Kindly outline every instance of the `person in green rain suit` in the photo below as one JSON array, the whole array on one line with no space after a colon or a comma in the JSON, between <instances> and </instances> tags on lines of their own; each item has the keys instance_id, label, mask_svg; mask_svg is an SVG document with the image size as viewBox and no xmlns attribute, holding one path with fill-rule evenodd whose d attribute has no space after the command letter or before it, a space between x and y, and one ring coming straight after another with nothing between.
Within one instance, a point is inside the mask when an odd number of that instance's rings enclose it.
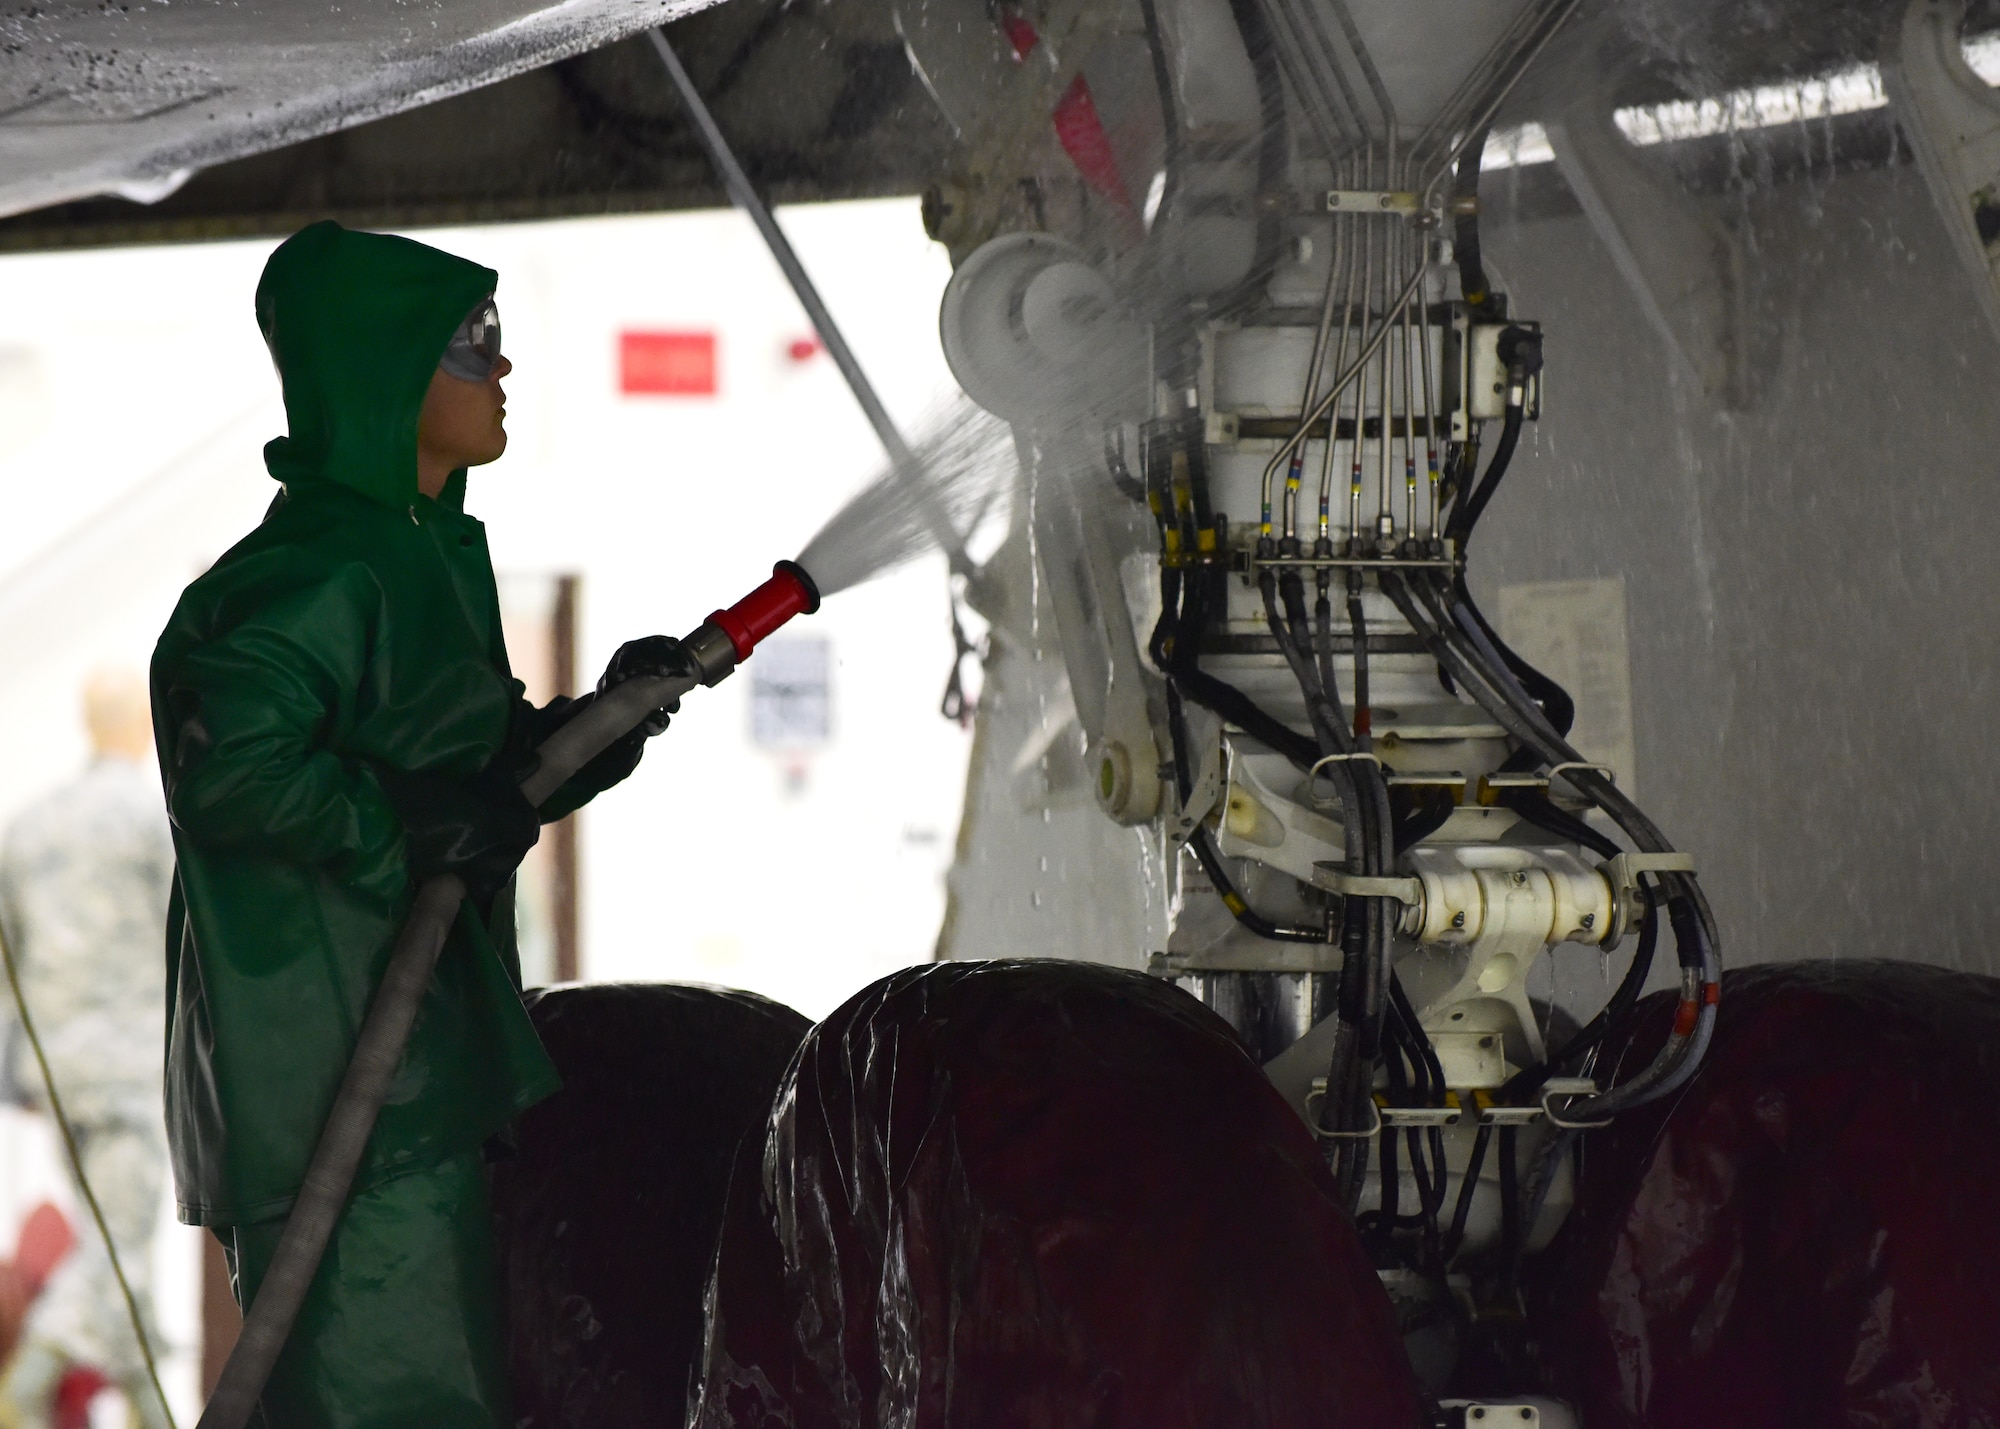
<instances>
[{"instance_id":1,"label":"person in green rain suit","mask_svg":"<svg viewBox=\"0 0 2000 1429\"><path fill-rule=\"evenodd\" d=\"M516 788L536 745L591 697L534 709L510 674L483 525L463 511L467 467L498 458L506 443L494 271L412 241L317 222L276 249L256 291L256 315L281 377L290 433L264 449L281 492L262 524L187 589L157 646L151 670L154 725L178 863L168 925L167 1119L181 1216L223 1240L240 1304L255 1297L419 879L456 872L469 888L343 1217L261 1403L271 1429L504 1429L511 1427L483 1147L559 1082L522 1005L512 931L511 875L539 829L630 773L665 709L581 771L536 814ZM656 636L622 647L600 685L685 668L678 641Z\"/></svg>"}]
</instances>

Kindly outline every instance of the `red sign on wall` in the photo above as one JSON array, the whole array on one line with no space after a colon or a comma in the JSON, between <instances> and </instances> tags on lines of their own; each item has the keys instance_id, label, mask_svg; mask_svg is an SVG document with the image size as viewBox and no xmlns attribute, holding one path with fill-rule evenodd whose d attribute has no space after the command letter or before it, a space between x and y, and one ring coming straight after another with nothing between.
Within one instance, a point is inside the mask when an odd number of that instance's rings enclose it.
<instances>
[{"instance_id":1,"label":"red sign on wall","mask_svg":"<svg viewBox=\"0 0 2000 1429\"><path fill-rule=\"evenodd\" d=\"M626 394L714 395L717 390L716 341L714 332L625 331L620 334L620 391Z\"/></svg>"}]
</instances>

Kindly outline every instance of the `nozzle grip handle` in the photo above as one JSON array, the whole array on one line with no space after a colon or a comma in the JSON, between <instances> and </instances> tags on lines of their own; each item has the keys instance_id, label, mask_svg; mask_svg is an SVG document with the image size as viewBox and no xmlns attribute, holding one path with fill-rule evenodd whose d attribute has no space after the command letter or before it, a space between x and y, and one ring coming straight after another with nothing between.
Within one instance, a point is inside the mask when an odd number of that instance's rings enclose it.
<instances>
[{"instance_id":1,"label":"nozzle grip handle","mask_svg":"<svg viewBox=\"0 0 2000 1429\"><path fill-rule=\"evenodd\" d=\"M628 679L595 698L587 708L568 721L538 747L539 765L519 786L530 803L539 806L595 756L641 723L651 711L661 708L700 684L693 674Z\"/></svg>"}]
</instances>

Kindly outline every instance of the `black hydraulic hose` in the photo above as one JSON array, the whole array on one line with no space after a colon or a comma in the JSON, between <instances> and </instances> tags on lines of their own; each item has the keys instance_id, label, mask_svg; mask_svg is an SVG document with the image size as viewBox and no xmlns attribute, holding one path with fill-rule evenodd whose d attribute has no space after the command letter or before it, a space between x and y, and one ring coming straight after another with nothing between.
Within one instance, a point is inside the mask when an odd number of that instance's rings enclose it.
<instances>
[{"instance_id":1,"label":"black hydraulic hose","mask_svg":"<svg viewBox=\"0 0 2000 1429\"><path fill-rule=\"evenodd\" d=\"M1411 1167L1418 1181L1427 1249L1434 1260L1439 1258L1442 1244L1438 1216L1442 1209L1447 1169L1441 1132L1436 1126L1421 1130L1413 1127L1408 1132ZM1418 1084L1418 1094L1424 1106L1443 1107L1447 1089L1441 1063L1399 978L1392 969L1389 976L1390 1009L1402 1033Z\"/></svg>"},{"instance_id":2,"label":"black hydraulic hose","mask_svg":"<svg viewBox=\"0 0 2000 1429\"><path fill-rule=\"evenodd\" d=\"M1509 405L1504 415L1501 436L1476 487L1469 487L1458 509L1454 511L1448 535L1463 550L1483 512L1504 478L1518 445L1524 422L1524 413L1521 407Z\"/></svg>"},{"instance_id":3,"label":"black hydraulic hose","mask_svg":"<svg viewBox=\"0 0 2000 1429\"><path fill-rule=\"evenodd\" d=\"M1650 975L1658 940L1658 905L1649 897L1632 960L1618 987L1604 1007L1550 1059L1549 1066L1568 1066L1595 1049L1609 1031L1621 1022L1638 1000Z\"/></svg>"},{"instance_id":4,"label":"black hydraulic hose","mask_svg":"<svg viewBox=\"0 0 2000 1429\"><path fill-rule=\"evenodd\" d=\"M1185 697L1217 714L1276 752L1282 754L1303 771L1309 771L1318 758L1314 743L1270 715L1239 689L1195 667L1190 660L1171 667L1170 678L1179 685Z\"/></svg>"},{"instance_id":5,"label":"black hydraulic hose","mask_svg":"<svg viewBox=\"0 0 2000 1429\"><path fill-rule=\"evenodd\" d=\"M1325 943L1325 930L1316 931L1279 925L1257 914L1237 892L1222 867L1220 858L1205 827L1199 827L1190 835L1189 844L1231 914L1254 934L1275 940ZM1172 765L1180 801L1184 807L1192 792L1192 773L1188 755L1185 722L1179 686L1170 679L1167 692ZM1170 603L1163 607L1163 624L1174 592L1179 585L1178 572L1164 572L1163 595Z\"/></svg>"},{"instance_id":6,"label":"black hydraulic hose","mask_svg":"<svg viewBox=\"0 0 2000 1429\"><path fill-rule=\"evenodd\" d=\"M1203 869L1236 920L1256 935L1270 940L1323 944L1327 941L1326 930L1278 924L1251 909L1226 874L1208 828L1204 824L1192 831L1188 841Z\"/></svg>"},{"instance_id":7,"label":"black hydraulic hose","mask_svg":"<svg viewBox=\"0 0 2000 1429\"><path fill-rule=\"evenodd\" d=\"M1193 782L1182 699L1192 697L1309 770L1313 761L1313 746L1253 703L1246 695L1197 669L1195 644L1207 610L1198 567L1192 574L1163 561L1161 573L1162 611L1147 645L1154 663L1166 676L1172 764L1179 800L1184 807L1192 794ZM1205 825L1192 831L1187 842L1231 914L1255 935L1278 941L1326 942L1326 932L1278 924L1254 911L1232 885ZM1170 462L1159 462L1149 452L1146 466L1149 483L1148 500L1160 526L1168 557L1187 546L1179 540L1200 492L1193 480L1188 502L1159 489L1169 481Z\"/></svg>"},{"instance_id":8,"label":"black hydraulic hose","mask_svg":"<svg viewBox=\"0 0 2000 1429\"><path fill-rule=\"evenodd\" d=\"M1462 552L1485 509L1490 502L1514 457L1524 422L1528 385L1543 368L1542 336L1536 330L1510 325L1497 336L1497 355L1506 372L1506 402L1502 436L1479 487L1453 516L1454 535Z\"/></svg>"},{"instance_id":9,"label":"black hydraulic hose","mask_svg":"<svg viewBox=\"0 0 2000 1429\"><path fill-rule=\"evenodd\" d=\"M1685 896L1686 916L1673 918L1682 970L1682 997L1674 1029L1654 1063L1624 1084L1571 1105L1577 1115L1599 1119L1670 1093L1692 1075L1712 1038L1719 987L1719 967L1711 913L1696 878L1686 873L1667 873L1661 877L1670 892ZM1381 586L1433 653L1465 685L1466 691L1514 737L1550 764L1582 762L1576 752L1548 727L1540 708L1516 692L1519 705L1509 701L1512 681L1499 672L1481 669L1481 657L1457 630L1438 591L1420 581L1414 589L1434 608L1428 618L1399 576L1383 572ZM1607 779L1585 768L1571 773L1572 783L1615 820L1642 851L1669 851L1671 847L1655 825Z\"/></svg>"},{"instance_id":10,"label":"black hydraulic hose","mask_svg":"<svg viewBox=\"0 0 2000 1429\"><path fill-rule=\"evenodd\" d=\"M1369 676L1365 621L1358 582L1349 586L1347 605L1352 643L1354 694L1353 722L1357 748L1371 748L1372 717L1370 705Z\"/></svg>"},{"instance_id":11,"label":"black hydraulic hose","mask_svg":"<svg viewBox=\"0 0 2000 1429\"><path fill-rule=\"evenodd\" d=\"M1444 1238L1442 1254L1446 1262L1455 1256L1464 1239L1465 1230L1478 1180L1493 1132L1493 1124L1485 1123L1478 1127L1454 1209L1449 1228Z\"/></svg>"},{"instance_id":12,"label":"black hydraulic hose","mask_svg":"<svg viewBox=\"0 0 2000 1429\"><path fill-rule=\"evenodd\" d=\"M1346 1120L1362 1106L1382 1051L1392 942L1397 915L1390 907L1394 900L1377 897L1351 897L1344 900L1347 920L1336 1037L1329 1062L1327 1102ZM1353 812L1362 824L1363 875L1386 875L1393 860L1393 834L1386 790L1379 767L1369 759L1351 760L1356 799ZM1358 584L1350 582L1348 607L1354 650L1355 692L1353 754L1370 754L1366 628ZM1366 1167L1366 1141L1348 1136L1339 1143L1335 1171L1351 1206L1355 1202Z\"/></svg>"},{"instance_id":13,"label":"black hydraulic hose","mask_svg":"<svg viewBox=\"0 0 2000 1429\"><path fill-rule=\"evenodd\" d=\"M1419 1222L1424 1238L1425 1259L1434 1267L1441 1262L1442 1231L1439 1216L1442 1209L1445 1187L1443 1179L1445 1166L1441 1132L1435 1127L1405 1129L1406 1150L1417 1187L1420 1211Z\"/></svg>"},{"instance_id":14,"label":"black hydraulic hose","mask_svg":"<svg viewBox=\"0 0 2000 1429\"><path fill-rule=\"evenodd\" d=\"M1157 0L1139 0L1139 8L1146 37L1161 118L1163 143L1162 162L1163 181L1161 198L1153 216L1153 227L1162 226L1173 211L1179 195L1182 158L1181 127L1171 65L1158 12Z\"/></svg>"},{"instance_id":15,"label":"black hydraulic hose","mask_svg":"<svg viewBox=\"0 0 2000 1429\"><path fill-rule=\"evenodd\" d=\"M1199 605L1199 598L1188 591L1180 571L1163 570L1163 609L1148 646L1150 657L1182 697L1213 712L1288 759L1302 771L1310 771L1319 756L1315 744L1261 708L1244 692L1199 668L1195 660L1195 640L1180 621L1179 608L1187 604Z\"/></svg>"},{"instance_id":16,"label":"black hydraulic hose","mask_svg":"<svg viewBox=\"0 0 2000 1429\"><path fill-rule=\"evenodd\" d=\"M1318 581L1314 612L1315 659L1323 692L1335 713L1335 723L1345 732L1350 728L1342 707L1333 659L1332 607L1328 592L1327 576L1323 570ZM1340 746L1343 751L1351 750L1351 736Z\"/></svg>"},{"instance_id":17,"label":"black hydraulic hose","mask_svg":"<svg viewBox=\"0 0 2000 1429\"><path fill-rule=\"evenodd\" d=\"M1276 641L1300 689L1318 741L1320 759L1341 752L1343 744L1331 721L1332 713L1313 668L1311 652L1301 647L1296 626L1288 625L1279 610L1279 579L1267 566L1261 574L1259 583L1266 616L1267 627ZM1293 591L1287 590L1287 605L1294 605ZM1292 574L1288 581L1295 586L1299 578Z\"/></svg>"},{"instance_id":18,"label":"black hydraulic hose","mask_svg":"<svg viewBox=\"0 0 2000 1429\"><path fill-rule=\"evenodd\" d=\"M1258 0L1228 0L1228 6L1251 64L1259 100L1260 118L1257 163L1258 194L1252 199L1257 212L1254 256L1250 272L1228 302L1230 307L1250 305L1279 264L1283 242L1283 215L1278 206L1263 199L1285 192L1290 148L1283 82L1277 55Z\"/></svg>"},{"instance_id":19,"label":"black hydraulic hose","mask_svg":"<svg viewBox=\"0 0 2000 1429\"><path fill-rule=\"evenodd\" d=\"M1559 1166L1578 1145L1582 1128L1575 1126L1558 1128L1540 1147L1531 1166L1526 1188L1525 1205L1522 1217L1524 1237L1532 1237L1534 1228L1539 1222L1548 1195L1553 1186ZM1510 1280L1519 1267L1516 1262L1509 1266Z\"/></svg>"},{"instance_id":20,"label":"black hydraulic hose","mask_svg":"<svg viewBox=\"0 0 2000 1429\"><path fill-rule=\"evenodd\" d=\"M1126 460L1122 428L1114 428L1106 432L1104 443L1104 453L1106 469L1119 493L1131 500L1143 503L1147 500L1147 490L1144 482L1133 475Z\"/></svg>"},{"instance_id":21,"label":"black hydraulic hose","mask_svg":"<svg viewBox=\"0 0 2000 1429\"><path fill-rule=\"evenodd\" d=\"M1495 670L1473 683L1468 692L1523 744L1552 766L1561 763L1579 765L1564 775L1583 794L1610 816L1642 851L1670 852L1672 845L1654 822L1604 774L1598 771L1548 724L1546 713L1520 689L1504 670ZM1474 668L1491 666L1450 615L1447 591L1419 580L1414 589L1432 609L1437 627L1418 623L1419 637L1438 642ZM1689 898L1712 953L1715 948L1715 924L1705 896L1691 874L1665 874L1668 883ZM1385 591L1393 584L1408 597L1399 577L1386 578Z\"/></svg>"},{"instance_id":22,"label":"black hydraulic hose","mask_svg":"<svg viewBox=\"0 0 2000 1429\"><path fill-rule=\"evenodd\" d=\"M1462 571L1453 573L1451 588L1454 609L1463 608L1527 693L1541 706L1550 725L1560 735L1567 736L1574 726L1575 703L1567 690L1517 653L1503 640L1476 603Z\"/></svg>"},{"instance_id":23,"label":"black hydraulic hose","mask_svg":"<svg viewBox=\"0 0 2000 1429\"><path fill-rule=\"evenodd\" d=\"M1200 564L1181 570L1172 563L1199 551L1203 531L1212 533L1200 428L1177 423L1178 429L1157 434L1147 453L1148 500L1163 538L1162 613L1147 647L1156 667L1189 700L1210 710L1308 772L1319 757L1316 744L1262 709L1247 694L1198 667L1199 642L1208 620L1211 573ZM1174 456L1177 452L1185 463L1184 491L1175 487Z\"/></svg>"},{"instance_id":24,"label":"black hydraulic hose","mask_svg":"<svg viewBox=\"0 0 2000 1429\"><path fill-rule=\"evenodd\" d=\"M1459 273L1462 296L1476 320L1489 321L1500 315L1482 263L1479 232L1478 192L1483 155L1491 128L1490 122L1479 127L1465 142L1457 162L1452 193L1453 207L1457 214L1453 242L1453 255Z\"/></svg>"},{"instance_id":25,"label":"black hydraulic hose","mask_svg":"<svg viewBox=\"0 0 2000 1429\"><path fill-rule=\"evenodd\" d=\"M1430 609L1436 626L1418 623L1420 634L1435 641L1465 668L1469 693L1528 748L1550 765L1569 764L1580 766L1565 772L1572 784L1613 819L1642 851L1668 851L1672 847L1658 827L1604 774L1591 765L1550 726L1545 712L1523 691L1507 670L1496 664L1490 649L1482 652L1477 631L1462 628L1449 609L1447 592L1439 585L1419 580L1413 589ZM1688 874L1669 874L1664 877L1689 897L1713 951L1715 924L1696 881ZM1695 957L1683 948L1683 966L1693 967Z\"/></svg>"},{"instance_id":26,"label":"black hydraulic hose","mask_svg":"<svg viewBox=\"0 0 2000 1429\"><path fill-rule=\"evenodd\" d=\"M1184 808L1192 795L1192 771L1188 755L1184 705L1178 687L1169 681L1166 687L1170 734L1172 764L1179 804Z\"/></svg>"},{"instance_id":27,"label":"black hydraulic hose","mask_svg":"<svg viewBox=\"0 0 2000 1429\"><path fill-rule=\"evenodd\" d=\"M1615 842L1582 820L1556 805L1538 789L1505 789L1500 792L1499 805L1532 825L1585 848L1607 859L1615 856L1622 851Z\"/></svg>"},{"instance_id":28,"label":"black hydraulic hose","mask_svg":"<svg viewBox=\"0 0 2000 1429\"><path fill-rule=\"evenodd\" d=\"M1430 1105L1441 1105L1446 1086L1441 1064L1429 1037L1424 1034L1416 1011L1409 999L1399 977L1392 971L1389 981L1392 1006L1410 1032L1421 1064L1427 1096L1434 1098Z\"/></svg>"},{"instance_id":29,"label":"black hydraulic hose","mask_svg":"<svg viewBox=\"0 0 2000 1429\"><path fill-rule=\"evenodd\" d=\"M1448 509L1445 526L1447 532L1455 528L1460 518L1467 492L1477 474L1479 444L1476 432L1462 442L1451 444L1448 449L1442 474L1439 499Z\"/></svg>"},{"instance_id":30,"label":"black hydraulic hose","mask_svg":"<svg viewBox=\"0 0 2000 1429\"><path fill-rule=\"evenodd\" d=\"M1398 856L1439 830L1449 821L1457 806L1456 801L1448 790L1441 789L1425 789L1420 798L1412 794L1407 812L1394 820L1393 844ZM1392 812L1394 807L1392 790Z\"/></svg>"},{"instance_id":31,"label":"black hydraulic hose","mask_svg":"<svg viewBox=\"0 0 2000 1429\"><path fill-rule=\"evenodd\" d=\"M1379 1134L1378 1215L1377 1222L1386 1242L1396 1226L1400 1209L1399 1131L1388 1117L1382 1117ZM1396 1051L1382 1060L1387 1082L1387 1101L1392 1107L1405 1104L1409 1084L1404 1064L1406 1042L1399 1018L1391 1017L1387 1042Z\"/></svg>"}]
</instances>

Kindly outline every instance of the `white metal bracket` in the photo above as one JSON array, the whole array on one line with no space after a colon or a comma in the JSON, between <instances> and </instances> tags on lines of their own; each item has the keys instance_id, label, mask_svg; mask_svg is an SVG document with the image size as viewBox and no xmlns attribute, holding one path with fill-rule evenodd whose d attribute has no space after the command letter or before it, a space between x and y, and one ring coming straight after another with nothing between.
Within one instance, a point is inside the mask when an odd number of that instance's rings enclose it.
<instances>
[{"instance_id":1,"label":"white metal bracket","mask_svg":"<svg viewBox=\"0 0 2000 1429\"><path fill-rule=\"evenodd\" d=\"M1337 213L1393 213L1408 216L1420 212L1421 196L1415 192L1348 190L1335 189L1326 192L1325 211Z\"/></svg>"},{"instance_id":2,"label":"white metal bracket","mask_svg":"<svg viewBox=\"0 0 2000 1429\"><path fill-rule=\"evenodd\" d=\"M1642 910L1639 879L1644 874L1671 873L1695 873L1693 856L1679 851L1660 852L1627 852L1618 854L1597 866L1612 888L1612 914L1609 930L1600 945L1606 949L1614 949Z\"/></svg>"},{"instance_id":3,"label":"white metal bracket","mask_svg":"<svg viewBox=\"0 0 2000 1429\"><path fill-rule=\"evenodd\" d=\"M1422 906L1423 890L1420 879L1410 876L1373 877L1346 873L1333 864L1316 863L1312 880L1314 886L1348 897L1388 897L1410 907Z\"/></svg>"},{"instance_id":4,"label":"white metal bracket","mask_svg":"<svg viewBox=\"0 0 2000 1429\"><path fill-rule=\"evenodd\" d=\"M1959 43L1966 7L1963 0L1913 0L1889 29L1881 53L1881 73L1900 125L1948 229L1959 258L1973 276L1983 311L2000 334L2000 97L1968 66Z\"/></svg>"}]
</instances>

